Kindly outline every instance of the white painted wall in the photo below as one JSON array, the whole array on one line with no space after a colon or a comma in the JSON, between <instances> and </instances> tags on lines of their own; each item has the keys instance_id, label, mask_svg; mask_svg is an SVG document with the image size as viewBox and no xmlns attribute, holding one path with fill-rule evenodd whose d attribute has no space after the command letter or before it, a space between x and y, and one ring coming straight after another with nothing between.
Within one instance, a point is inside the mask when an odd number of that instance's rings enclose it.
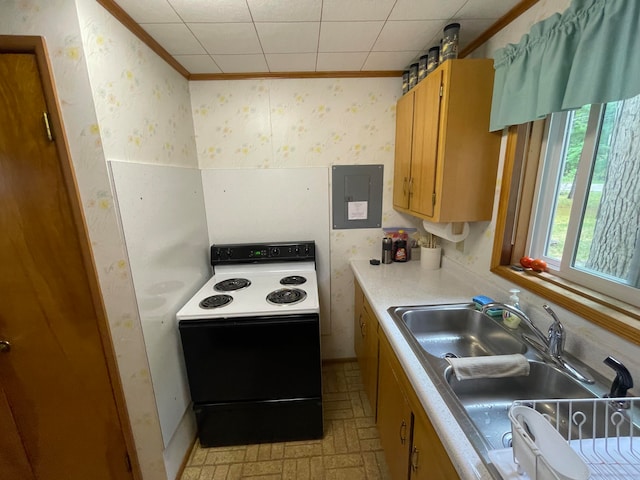
<instances>
[{"instance_id":1,"label":"white painted wall","mask_svg":"<svg viewBox=\"0 0 640 480\"><path fill-rule=\"evenodd\" d=\"M191 414L189 390L181 345L175 314L212 274L208 264L208 241L200 169L111 161L110 166L133 279L165 450L169 445L186 413ZM183 454L190 446L190 441L180 447ZM166 465L169 474L180 463L174 466ZM186 436L193 438L196 429L192 429Z\"/></svg>"}]
</instances>

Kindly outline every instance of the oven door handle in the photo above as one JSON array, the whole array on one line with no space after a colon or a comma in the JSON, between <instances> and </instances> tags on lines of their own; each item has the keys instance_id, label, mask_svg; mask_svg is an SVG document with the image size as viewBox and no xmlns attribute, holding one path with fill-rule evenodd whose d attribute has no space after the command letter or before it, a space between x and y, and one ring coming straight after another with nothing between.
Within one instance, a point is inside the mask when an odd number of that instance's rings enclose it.
<instances>
[{"instance_id":1,"label":"oven door handle","mask_svg":"<svg viewBox=\"0 0 640 480\"><path fill-rule=\"evenodd\" d=\"M209 328L235 326L233 327L249 327L257 325L264 325L299 324L313 323L318 322L319 318L318 314L300 314L296 315L290 315L239 317L219 319L193 320L181 320L179 323L179 329L192 328L201 328L205 327Z\"/></svg>"}]
</instances>

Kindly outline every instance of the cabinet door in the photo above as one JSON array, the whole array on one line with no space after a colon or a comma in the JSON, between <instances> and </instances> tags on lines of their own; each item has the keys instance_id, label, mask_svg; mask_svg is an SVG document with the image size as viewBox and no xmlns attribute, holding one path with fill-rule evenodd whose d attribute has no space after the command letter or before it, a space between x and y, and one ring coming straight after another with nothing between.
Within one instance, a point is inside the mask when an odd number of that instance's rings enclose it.
<instances>
[{"instance_id":1,"label":"cabinet door","mask_svg":"<svg viewBox=\"0 0 640 480\"><path fill-rule=\"evenodd\" d=\"M363 306L364 296L361 288L357 281L355 281L354 289L355 293L354 298L354 348L356 356L358 360L361 371L362 371L363 363L365 356L363 325Z\"/></svg>"},{"instance_id":2,"label":"cabinet door","mask_svg":"<svg viewBox=\"0 0 640 480\"><path fill-rule=\"evenodd\" d=\"M424 412L417 410L414 413L413 437L410 461L410 480L449 480L459 478L459 477L446 452L431 423Z\"/></svg>"},{"instance_id":3,"label":"cabinet door","mask_svg":"<svg viewBox=\"0 0 640 480\"><path fill-rule=\"evenodd\" d=\"M413 123L414 127L411 172L410 210L428 217L434 217L435 194L438 163L438 148L441 96L442 71L438 70L433 72L425 78L415 92Z\"/></svg>"},{"instance_id":4,"label":"cabinet door","mask_svg":"<svg viewBox=\"0 0 640 480\"><path fill-rule=\"evenodd\" d=\"M409 474L409 452L411 424L411 409L395 374L389 362L388 353L381 347L379 365L378 410L377 423L381 442L392 479L407 479Z\"/></svg>"},{"instance_id":5,"label":"cabinet door","mask_svg":"<svg viewBox=\"0 0 640 480\"><path fill-rule=\"evenodd\" d=\"M414 98L414 92L412 91L403 96L397 103L396 110L396 127L395 150L394 173L393 202L394 206L398 208L405 209L409 208L409 193L410 173L412 152Z\"/></svg>"},{"instance_id":6,"label":"cabinet door","mask_svg":"<svg viewBox=\"0 0 640 480\"><path fill-rule=\"evenodd\" d=\"M362 318L364 319L364 342L365 368L362 372L362 377L364 386L373 414L375 415L377 404L378 370L378 332L377 334L378 323L376 317L370 312L370 308L365 298Z\"/></svg>"}]
</instances>

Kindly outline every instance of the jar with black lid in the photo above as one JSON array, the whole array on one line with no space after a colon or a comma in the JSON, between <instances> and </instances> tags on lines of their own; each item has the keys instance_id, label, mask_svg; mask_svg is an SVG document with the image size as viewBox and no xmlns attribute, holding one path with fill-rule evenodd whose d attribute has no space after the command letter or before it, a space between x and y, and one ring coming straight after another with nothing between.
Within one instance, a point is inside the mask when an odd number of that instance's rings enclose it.
<instances>
[{"instance_id":1,"label":"jar with black lid","mask_svg":"<svg viewBox=\"0 0 640 480\"><path fill-rule=\"evenodd\" d=\"M418 76L417 81L418 83L426 77L427 73L427 67L428 55L424 55L419 58L418 67Z\"/></svg>"},{"instance_id":2,"label":"jar with black lid","mask_svg":"<svg viewBox=\"0 0 640 480\"><path fill-rule=\"evenodd\" d=\"M403 72L402 79L402 95L406 94L409 90L409 72L410 71L406 70Z\"/></svg>"},{"instance_id":3,"label":"jar with black lid","mask_svg":"<svg viewBox=\"0 0 640 480\"><path fill-rule=\"evenodd\" d=\"M418 69L418 63L414 63L410 65L409 72L409 89L411 89L415 87L417 83Z\"/></svg>"},{"instance_id":4,"label":"jar with black lid","mask_svg":"<svg viewBox=\"0 0 640 480\"><path fill-rule=\"evenodd\" d=\"M442 60L452 59L456 59L458 56L458 47L459 39L460 23L451 23L444 28L444 33L442 45Z\"/></svg>"},{"instance_id":5,"label":"jar with black lid","mask_svg":"<svg viewBox=\"0 0 640 480\"><path fill-rule=\"evenodd\" d=\"M433 46L428 50L427 67L426 71L427 75L436 69L439 64L439 58L440 46Z\"/></svg>"}]
</instances>

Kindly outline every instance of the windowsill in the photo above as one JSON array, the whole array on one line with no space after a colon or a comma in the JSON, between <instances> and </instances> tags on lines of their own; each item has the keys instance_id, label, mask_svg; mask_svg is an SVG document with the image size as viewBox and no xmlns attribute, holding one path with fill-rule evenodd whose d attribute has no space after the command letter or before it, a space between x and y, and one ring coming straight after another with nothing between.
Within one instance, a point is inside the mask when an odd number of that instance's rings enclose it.
<instances>
[{"instance_id":1,"label":"windowsill","mask_svg":"<svg viewBox=\"0 0 640 480\"><path fill-rule=\"evenodd\" d=\"M528 270L523 272L516 271L507 266L500 265L490 269L493 273L559 305L613 333L622 337L640 346L640 309L567 281L548 273L539 273Z\"/></svg>"}]
</instances>

